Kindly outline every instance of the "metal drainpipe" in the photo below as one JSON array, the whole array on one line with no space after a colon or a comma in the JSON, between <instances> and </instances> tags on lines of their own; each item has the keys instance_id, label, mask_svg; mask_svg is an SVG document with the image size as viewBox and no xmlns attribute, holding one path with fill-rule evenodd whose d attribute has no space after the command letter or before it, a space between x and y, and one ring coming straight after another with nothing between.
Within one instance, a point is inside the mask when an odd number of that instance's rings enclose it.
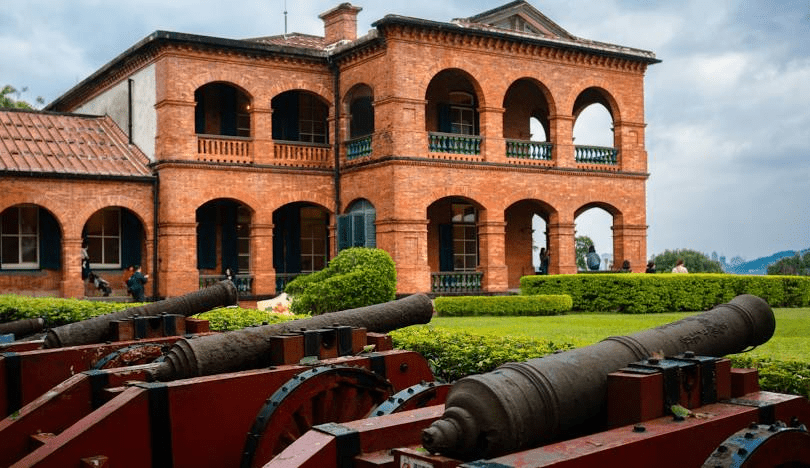
<instances>
[{"instance_id":1,"label":"metal drainpipe","mask_svg":"<svg viewBox=\"0 0 810 468\"><path fill-rule=\"evenodd\" d=\"M152 271L152 288L153 290L152 297L156 300L158 296L158 227L159 218L158 214L159 204L159 172L155 171L153 182L153 248Z\"/></svg>"},{"instance_id":2,"label":"metal drainpipe","mask_svg":"<svg viewBox=\"0 0 810 468\"><path fill-rule=\"evenodd\" d=\"M131 77L128 81L128 132L129 144L133 144L133 91L134 81Z\"/></svg>"},{"instance_id":3,"label":"metal drainpipe","mask_svg":"<svg viewBox=\"0 0 810 468\"><path fill-rule=\"evenodd\" d=\"M341 211L341 204L340 167L340 91L339 87L340 83L340 72L338 64L330 57L329 62L333 77L335 114L334 125L334 173L335 207L335 220Z\"/></svg>"}]
</instances>

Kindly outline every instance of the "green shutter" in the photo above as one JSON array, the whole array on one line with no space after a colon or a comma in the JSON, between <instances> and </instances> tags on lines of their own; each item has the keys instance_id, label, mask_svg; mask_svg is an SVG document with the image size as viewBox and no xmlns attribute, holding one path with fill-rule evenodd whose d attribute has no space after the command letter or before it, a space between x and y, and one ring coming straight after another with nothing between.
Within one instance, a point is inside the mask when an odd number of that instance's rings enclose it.
<instances>
[{"instance_id":1,"label":"green shutter","mask_svg":"<svg viewBox=\"0 0 810 468\"><path fill-rule=\"evenodd\" d=\"M142 253L141 251L143 230L140 222L136 216L128 210L121 209L121 228L122 233L121 246L122 250L121 255L121 259L122 267L126 268L130 266L142 264Z\"/></svg>"},{"instance_id":2,"label":"green shutter","mask_svg":"<svg viewBox=\"0 0 810 468\"><path fill-rule=\"evenodd\" d=\"M61 233L56 219L47 211L43 209L38 209L39 226L40 256L39 261L41 269L59 270L61 267Z\"/></svg>"}]
</instances>

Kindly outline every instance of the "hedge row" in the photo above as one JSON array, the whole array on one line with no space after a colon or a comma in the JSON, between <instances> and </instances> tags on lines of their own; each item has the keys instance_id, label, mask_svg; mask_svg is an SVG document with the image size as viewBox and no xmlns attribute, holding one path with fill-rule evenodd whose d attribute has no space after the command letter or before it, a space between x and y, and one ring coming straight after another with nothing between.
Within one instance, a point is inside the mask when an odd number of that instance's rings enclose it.
<instances>
[{"instance_id":1,"label":"hedge row","mask_svg":"<svg viewBox=\"0 0 810 468\"><path fill-rule=\"evenodd\" d=\"M645 313L707 310L719 304L725 303L740 294L751 294L761 297L773 307L810 307L810 277L788 276L752 276L721 274L641 274L627 274L526 276L521 278L521 294L527 295L546 294L566 294L572 297L574 310L591 312L614 311L628 313Z\"/></svg>"},{"instance_id":2,"label":"hedge row","mask_svg":"<svg viewBox=\"0 0 810 468\"><path fill-rule=\"evenodd\" d=\"M512 295L510 296L447 296L437 297L434 301L434 306L437 313L442 316L543 316L563 314L571 310L573 302L569 295L542 295L524 296Z\"/></svg>"},{"instance_id":3,"label":"hedge row","mask_svg":"<svg viewBox=\"0 0 810 468\"><path fill-rule=\"evenodd\" d=\"M468 375L489 372L505 362L520 362L547 355L555 351L573 349L573 345L569 343L556 343L541 339L496 337L475 335L464 332L454 332L433 329L432 327L419 326L394 331L390 333L397 348L419 352L427 359L437 379L446 382L451 382ZM743 355L731 356L732 366L740 368L757 368L759 372L759 382L762 390L800 395L810 398L810 364L796 361L781 361L769 359L758 359Z\"/></svg>"},{"instance_id":4,"label":"hedge row","mask_svg":"<svg viewBox=\"0 0 810 468\"><path fill-rule=\"evenodd\" d=\"M54 327L117 311L140 304L109 302L101 302L61 298L42 297L38 298L10 294L12 295L0 295L0 322L4 322L43 317L46 321L47 326Z\"/></svg>"}]
</instances>

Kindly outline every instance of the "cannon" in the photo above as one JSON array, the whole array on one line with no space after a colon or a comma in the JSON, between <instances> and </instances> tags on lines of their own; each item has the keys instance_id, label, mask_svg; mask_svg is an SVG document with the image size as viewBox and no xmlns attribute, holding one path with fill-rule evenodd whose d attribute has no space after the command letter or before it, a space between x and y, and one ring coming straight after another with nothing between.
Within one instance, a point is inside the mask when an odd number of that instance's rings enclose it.
<instances>
[{"instance_id":1,"label":"cannon","mask_svg":"<svg viewBox=\"0 0 810 468\"><path fill-rule=\"evenodd\" d=\"M38 333L43 330L45 323L44 318L36 318L34 319L23 319L0 324L0 335L10 334L14 334L17 339Z\"/></svg>"},{"instance_id":2,"label":"cannon","mask_svg":"<svg viewBox=\"0 0 810 468\"><path fill-rule=\"evenodd\" d=\"M231 281L225 280L201 290L132 308L53 328L48 331L44 341L44 348L55 348L105 342L109 336L110 323L139 316L143 317L158 316L162 314L181 315L187 317L211 310L217 307L232 305L236 304L238 299L237 289Z\"/></svg>"},{"instance_id":3,"label":"cannon","mask_svg":"<svg viewBox=\"0 0 810 468\"><path fill-rule=\"evenodd\" d=\"M370 332L384 333L411 325L429 323L433 313L432 301L425 294L415 294L395 301L320 315L311 318L250 328L224 333L179 340L171 347L164 360L151 372L154 380L165 381L265 367L269 365L271 337L295 331L316 330L338 325L365 329Z\"/></svg>"},{"instance_id":4,"label":"cannon","mask_svg":"<svg viewBox=\"0 0 810 468\"><path fill-rule=\"evenodd\" d=\"M458 459L469 460L500 455L536 446L565 436L593 432L605 414L607 375L629 364L658 355L671 356L689 351L702 356L722 356L739 352L764 343L772 336L775 329L774 314L766 302L756 296L742 295L707 312L628 336L611 337L593 345L520 363L508 363L489 373L465 377L455 382L448 395L443 416L422 432L422 443L427 450Z\"/></svg>"}]
</instances>

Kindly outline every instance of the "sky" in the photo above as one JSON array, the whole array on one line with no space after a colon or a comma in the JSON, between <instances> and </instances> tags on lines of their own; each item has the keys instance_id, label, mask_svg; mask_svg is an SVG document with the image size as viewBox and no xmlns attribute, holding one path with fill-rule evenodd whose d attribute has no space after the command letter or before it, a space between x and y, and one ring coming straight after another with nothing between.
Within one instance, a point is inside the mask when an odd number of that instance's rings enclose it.
<instances>
[{"instance_id":1,"label":"sky","mask_svg":"<svg viewBox=\"0 0 810 468\"><path fill-rule=\"evenodd\" d=\"M648 256L674 249L687 249L750 260L779 251L810 248L810 1L674 0L529 0L533 6L575 36L652 51L663 62L649 67L645 76L646 145L650 177L647 182ZM341 0L234 0L227 2L208 0L10 0L0 8L0 84L29 89L17 97L33 103L38 95L48 104L152 32L160 30L239 39L284 33L286 15L287 31L323 35L323 23L317 16L339 4ZM509 2L477 0L410 0L406 2L351 1L362 8L358 18L358 35L366 33L374 21L392 13L437 21L471 16ZM601 210L591 210L577 219L577 234L592 237L599 253L611 253L610 217ZM605 112L595 109L573 129L577 144L604 144Z\"/></svg>"}]
</instances>

